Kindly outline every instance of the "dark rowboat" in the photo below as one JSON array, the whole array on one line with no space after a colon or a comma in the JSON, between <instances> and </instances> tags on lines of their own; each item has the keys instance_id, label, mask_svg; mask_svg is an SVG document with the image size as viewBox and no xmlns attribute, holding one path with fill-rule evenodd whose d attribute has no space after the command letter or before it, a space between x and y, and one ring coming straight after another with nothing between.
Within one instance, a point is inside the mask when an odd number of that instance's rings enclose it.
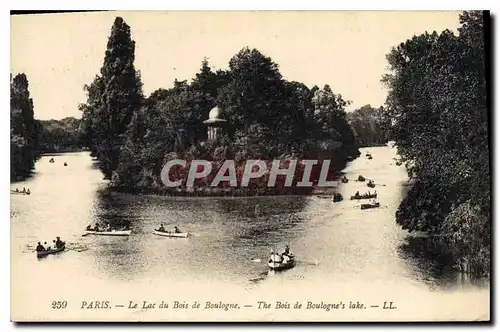
<instances>
[{"instance_id":1,"label":"dark rowboat","mask_svg":"<svg viewBox=\"0 0 500 332\"><path fill-rule=\"evenodd\" d=\"M30 195L30 191L24 191L26 192L19 191L11 190L11 194L27 195Z\"/></svg>"},{"instance_id":2,"label":"dark rowboat","mask_svg":"<svg viewBox=\"0 0 500 332\"><path fill-rule=\"evenodd\" d=\"M358 181L362 182L365 181L365 178L361 175L358 176Z\"/></svg>"},{"instance_id":3,"label":"dark rowboat","mask_svg":"<svg viewBox=\"0 0 500 332\"><path fill-rule=\"evenodd\" d=\"M348 183L348 179L347 178L343 178L342 181L342 183Z\"/></svg>"},{"instance_id":4,"label":"dark rowboat","mask_svg":"<svg viewBox=\"0 0 500 332\"><path fill-rule=\"evenodd\" d=\"M355 200L368 199L377 198L377 194L373 194L369 195L365 194L366 195L356 196L357 195L351 196L351 200Z\"/></svg>"},{"instance_id":5,"label":"dark rowboat","mask_svg":"<svg viewBox=\"0 0 500 332\"><path fill-rule=\"evenodd\" d=\"M335 202L339 202L343 200L343 196L340 194L334 194L333 198L332 196L332 201Z\"/></svg>"},{"instance_id":6,"label":"dark rowboat","mask_svg":"<svg viewBox=\"0 0 500 332\"><path fill-rule=\"evenodd\" d=\"M65 249L65 245L61 246L63 247L48 250L40 251L37 252L37 257L40 258L45 257L51 254L53 254L64 251Z\"/></svg>"},{"instance_id":7,"label":"dark rowboat","mask_svg":"<svg viewBox=\"0 0 500 332\"><path fill-rule=\"evenodd\" d=\"M371 188L374 188L375 187L375 183L371 181L367 183L367 186Z\"/></svg>"},{"instance_id":8,"label":"dark rowboat","mask_svg":"<svg viewBox=\"0 0 500 332\"><path fill-rule=\"evenodd\" d=\"M370 204L361 204L361 208L362 210L367 209L376 208L380 207L380 203L376 202L378 203Z\"/></svg>"}]
</instances>

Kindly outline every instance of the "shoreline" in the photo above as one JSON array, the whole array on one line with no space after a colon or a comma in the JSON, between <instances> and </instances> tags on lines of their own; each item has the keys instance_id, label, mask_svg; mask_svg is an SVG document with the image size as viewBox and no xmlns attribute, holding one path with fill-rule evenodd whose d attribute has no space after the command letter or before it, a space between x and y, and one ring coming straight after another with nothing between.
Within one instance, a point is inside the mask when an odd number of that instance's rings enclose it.
<instances>
[{"instance_id":1,"label":"shoreline","mask_svg":"<svg viewBox=\"0 0 500 332\"><path fill-rule=\"evenodd\" d=\"M104 190L111 194L125 194L135 196L163 197L176 198L190 198L194 199L199 198L242 198L275 197L295 197L299 196L304 197L310 197L324 195L332 195L337 191L320 191L322 192L311 190L312 191L284 192L272 192L264 193L260 192L253 194L246 191L223 192L219 191L195 192L190 191L168 192L164 192L152 190L140 190L136 191L128 190L122 190L112 187L108 187Z\"/></svg>"}]
</instances>

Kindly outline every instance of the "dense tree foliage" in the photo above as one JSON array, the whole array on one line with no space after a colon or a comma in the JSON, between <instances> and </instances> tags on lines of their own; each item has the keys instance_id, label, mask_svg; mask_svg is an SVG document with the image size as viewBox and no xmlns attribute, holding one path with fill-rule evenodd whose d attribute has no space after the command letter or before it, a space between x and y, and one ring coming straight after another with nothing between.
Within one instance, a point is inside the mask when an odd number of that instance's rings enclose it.
<instances>
[{"instance_id":1,"label":"dense tree foliage","mask_svg":"<svg viewBox=\"0 0 500 332\"><path fill-rule=\"evenodd\" d=\"M388 140L388 131L390 126L390 122L385 113L383 107L375 108L371 107L371 105L366 105L347 114L348 121L351 126L355 136L356 142L359 147L377 146L386 144Z\"/></svg>"},{"instance_id":2,"label":"dense tree foliage","mask_svg":"<svg viewBox=\"0 0 500 332\"><path fill-rule=\"evenodd\" d=\"M68 117L60 120L38 120L39 136L39 152L42 153L67 152L80 150L85 147L86 143L83 136L83 132L81 126L81 120L72 117Z\"/></svg>"},{"instance_id":3,"label":"dense tree foliage","mask_svg":"<svg viewBox=\"0 0 500 332\"><path fill-rule=\"evenodd\" d=\"M241 163L237 168L241 171L246 158L270 159L289 156L300 157L317 157L321 155L333 160L332 169L342 168L348 158L357 154L353 133L346 120L345 107L348 103L339 95L334 94L327 85L321 90L316 87L311 90L301 83L284 81L278 69L278 65L255 49L244 48L231 59L227 71L212 71L207 60L203 60L201 68L191 83L176 80L172 89L160 89L154 92L145 100L141 109L134 114L126 132L121 150L120 161L112 180L112 186L126 190L145 190L163 187L160 178L161 169L172 153L188 160L195 158L218 161L234 158ZM207 141L207 128L203 121L207 119L210 110L216 105L222 110L220 116L229 122L216 141Z\"/></svg>"},{"instance_id":4,"label":"dense tree foliage","mask_svg":"<svg viewBox=\"0 0 500 332\"><path fill-rule=\"evenodd\" d=\"M106 178L110 179L113 173L118 167L120 158L120 150L125 138L125 134L133 116L140 108L143 102L142 85L139 74L134 68L135 48L135 43L131 38L130 28L121 17L117 17L114 22L108 42L103 65L100 72L91 85L84 87L88 94L87 103L79 107L83 112L84 125L88 143L94 155L99 159L101 168Z\"/></svg>"},{"instance_id":5,"label":"dense tree foliage","mask_svg":"<svg viewBox=\"0 0 500 332\"><path fill-rule=\"evenodd\" d=\"M37 148L38 144L37 135L38 128L34 116L34 112L33 101L30 97L28 81L26 75L23 73L15 76L10 82L10 128L11 170L10 175L12 180L24 177L30 174L37 158Z\"/></svg>"},{"instance_id":6,"label":"dense tree foliage","mask_svg":"<svg viewBox=\"0 0 500 332\"><path fill-rule=\"evenodd\" d=\"M352 158L358 154L353 133L346 119L345 107L347 103L340 95L334 94L327 85L322 90L315 86L312 90L300 83L286 81L279 72L278 65L255 49L244 48L229 60L229 70L211 70L207 58L203 60L199 71L191 82L176 80L172 89L158 89L147 98L142 97L140 80L133 66L134 54L134 43L130 37L130 29L121 18L117 18L113 26L101 72L90 85L84 87L88 94L87 104L79 106L83 112L82 120L83 139L100 162L102 171L114 187L132 191L157 189L163 186L160 179L161 170L169 155L175 153L188 158L196 155L205 159L216 160L222 157L237 157L242 162L247 158L259 156L270 159L287 156L302 157L326 157L333 160L332 169L342 168L348 158ZM216 105L222 110L220 116L227 120L228 125L223 128L217 141L207 141L207 127L203 122Z\"/></svg>"},{"instance_id":7,"label":"dense tree foliage","mask_svg":"<svg viewBox=\"0 0 500 332\"><path fill-rule=\"evenodd\" d=\"M121 18L117 18L113 26L101 72L90 85L84 87L88 95L87 102L79 107L82 111L82 139L101 163L101 168L106 178L111 179L111 185L117 189L134 191L147 190L159 191L163 186L160 177L162 167L172 153L188 158L195 156L210 160L237 157L240 162L252 157L272 158L289 156L302 157L316 157L322 155L334 160L331 166L335 169L342 168L348 158L352 158L358 154L353 133L346 120L345 107L347 103L340 95L334 94L328 86L310 89L301 83L285 81L279 71L278 65L255 49L244 48L229 61L229 69L213 71L210 67L207 58L203 60L199 71L191 82L176 80L172 89L157 89L147 99L142 96L140 78L133 65L135 45L130 36L130 28ZM207 126L202 122L208 118L210 110L217 105L221 110L220 116L227 120L228 125L221 129L220 135L216 141L207 141Z\"/></svg>"},{"instance_id":8,"label":"dense tree foliage","mask_svg":"<svg viewBox=\"0 0 500 332\"><path fill-rule=\"evenodd\" d=\"M488 115L486 89L484 39L483 31L484 19L482 12L465 12L460 15L460 26L458 36L447 30L441 33L424 33L396 46L388 56L391 72L384 79L389 88L387 103L388 112L393 119L392 135L397 141L398 151L408 170L409 174L415 178L416 183L401 204L397 213L397 222L410 231L419 230L441 235L454 246L458 265L470 272L488 274L490 266L490 234L491 230L490 209L490 176L488 136Z\"/></svg>"}]
</instances>

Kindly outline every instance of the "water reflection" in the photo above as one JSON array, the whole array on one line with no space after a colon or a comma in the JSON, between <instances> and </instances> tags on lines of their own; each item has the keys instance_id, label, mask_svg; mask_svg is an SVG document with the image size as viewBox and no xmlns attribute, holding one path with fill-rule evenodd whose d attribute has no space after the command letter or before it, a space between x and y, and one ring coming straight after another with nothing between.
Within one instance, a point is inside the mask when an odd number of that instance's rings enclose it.
<instances>
[{"instance_id":1,"label":"water reflection","mask_svg":"<svg viewBox=\"0 0 500 332\"><path fill-rule=\"evenodd\" d=\"M177 198L146 196L139 196L102 192L94 209L94 220L102 224L110 223L114 228L130 224L134 236L122 238L95 238L92 243L95 247L92 251L96 268L105 272L109 277L130 280L135 277L144 277L148 275L156 275L163 266L176 266L175 272L169 275L178 278L189 278L203 275L208 278L250 279L267 271L265 264L270 248L276 246L281 247L300 236L300 224L304 221L301 214L307 204L307 198L301 197L251 198L195 198ZM153 236L151 231L161 223L168 228L175 225L191 234L190 239L169 239ZM189 265L184 261L189 258ZM256 258L261 261L255 263Z\"/></svg>"}]
</instances>

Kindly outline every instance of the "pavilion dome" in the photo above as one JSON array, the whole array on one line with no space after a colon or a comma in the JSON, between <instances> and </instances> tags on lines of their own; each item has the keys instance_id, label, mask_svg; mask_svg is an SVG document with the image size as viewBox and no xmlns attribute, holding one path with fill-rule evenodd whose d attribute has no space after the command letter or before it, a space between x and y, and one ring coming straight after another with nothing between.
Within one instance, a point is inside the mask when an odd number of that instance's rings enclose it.
<instances>
[{"instance_id":1,"label":"pavilion dome","mask_svg":"<svg viewBox=\"0 0 500 332\"><path fill-rule=\"evenodd\" d=\"M209 119L212 120L218 119L220 114L220 109L216 106L210 110L209 115Z\"/></svg>"},{"instance_id":2,"label":"pavilion dome","mask_svg":"<svg viewBox=\"0 0 500 332\"><path fill-rule=\"evenodd\" d=\"M224 123L227 122L226 120L219 118L221 111L220 113L220 108L216 106L217 107L212 108L209 113L209 118L203 122L206 124Z\"/></svg>"}]
</instances>

